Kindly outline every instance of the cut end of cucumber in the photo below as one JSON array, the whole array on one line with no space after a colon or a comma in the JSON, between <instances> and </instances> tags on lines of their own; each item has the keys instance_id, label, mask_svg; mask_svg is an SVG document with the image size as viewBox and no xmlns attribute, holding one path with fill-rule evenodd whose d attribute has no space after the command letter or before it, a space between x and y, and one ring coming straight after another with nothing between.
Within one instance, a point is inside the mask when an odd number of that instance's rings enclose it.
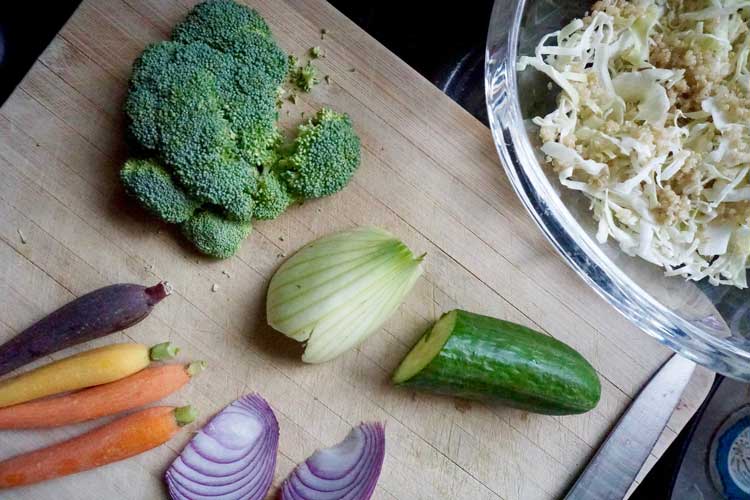
<instances>
[{"instance_id":1,"label":"cut end of cucumber","mask_svg":"<svg viewBox=\"0 0 750 500\"><path fill-rule=\"evenodd\" d=\"M400 384L406 382L417 374L429 364L441 350L447 341L453 331L457 317L457 311L454 310L444 315L434 324L432 328L425 333L403 360L394 373L392 379L395 384Z\"/></svg>"}]
</instances>

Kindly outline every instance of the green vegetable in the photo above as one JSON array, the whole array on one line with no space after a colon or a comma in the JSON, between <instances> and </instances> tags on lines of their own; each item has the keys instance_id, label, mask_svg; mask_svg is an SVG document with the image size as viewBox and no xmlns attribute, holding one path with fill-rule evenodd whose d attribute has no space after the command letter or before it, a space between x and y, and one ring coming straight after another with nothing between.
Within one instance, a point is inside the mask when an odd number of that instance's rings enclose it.
<instances>
[{"instance_id":1,"label":"green vegetable","mask_svg":"<svg viewBox=\"0 0 750 500\"><path fill-rule=\"evenodd\" d=\"M273 41L271 30L265 21L257 12L231 0L212 0L197 5L188 15L185 20L176 26L172 34L172 39L177 42L188 44L196 42L202 42L221 52L232 54L253 74L265 74L275 86L281 85L288 71L287 54Z\"/></svg>"},{"instance_id":2,"label":"green vegetable","mask_svg":"<svg viewBox=\"0 0 750 500\"><path fill-rule=\"evenodd\" d=\"M277 115L276 100L278 88L287 70L287 58L271 37L267 24L257 13L230 0L214 0L197 5L173 31L173 40L149 45L134 64L125 110L130 122L130 133L143 148L153 151L169 166L175 178L191 198L220 207L228 218L248 223L252 216L250 199L256 188L257 167L276 161L275 149L281 139L276 124Z\"/></svg>"},{"instance_id":3,"label":"green vegetable","mask_svg":"<svg viewBox=\"0 0 750 500\"><path fill-rule=\"evenodd\" d=\"M254 217L258 219L274 219L284 212L289 205L293 203L294 199L289 193L287 187L274 172L269 171L265 173L259 178L257 190L254 196L255 205L253 209Z\"/></svg>"},{"instance_id":4,"label":"green vegetable","mask_svg":"<svg viewBox=\"0 0 750 500\"><path fill-rule=\"evenodd\" d=\"M197 410L188 404L187 406L175 408L174 412L174 416L178 426L182 427L191 423L197 418Z\"/></svg>"},{"instance_id":5,"label":"green vegetable","mask_svg":"<svg viewBox=\"0 0 750 500\"><path fill-rule=\"evenodd\" d=\"M358 344L375 331L391 316L422 273L421 257L415 258L409 248L391 234L381 229L369 227L362 227L326 236L306 245L283 264L272 278L267 295L267 319L270 326L295 340L307 343L302 360L309 363L319 363L330 360Z\"/></svg>"},{"instance_id":6,"label":"green vegetable","mask_svg":"<svg viewBox=\"0 0 750 500\"><path fill-rule=\"evenodd\" d=\"M599 378L591 365L576 351L558 340L517 324L460 310L454 310L445 314L423 336L404 359L393 375L394 383L417 389L469 399L496 401L511 406L538 413L558 415L583 413L594 408L599 401L601 389Z\"/></svg>"},{"instance_id":7,"label":"green vegetable","mask_svg":"<svg viewBox=\"0 0 750 500\"><path fill-rule=\"evenodd\" d=\"M156 361L162 361L171 359L175 357L179 353L180 349L176 346L170 342L162 342L164 343L157 344L151 347L149 351L149 356L151 360Z\"/></svg>"},{"instance_id":8,"label":"green vegetable","mask_svg":"<svg viewBox=\"0 0 750 500\"><path fill-rule=\"evenodd\" d=\"M313 86L320 82L319 80L316 68L313 66L311 61L309 61L303 66L297 66L292 68L290 72L290 80L299 90L306 92L310 92Z\"/></svg>"},{"instance_id":9,"label":"green vegetable","mask_svg":"<svg viewBox=\"0 0 750 500\"><path fill-rule=\"evenodd\" d=\"M309 49L309 54L312 59L316 59L320 57L321 55L321 50L319 46L314 46Z\"/></svg>"},{"instance_id":10,"label":"green vegetable","mask_svg":"<svg viewBox=\"0 0 750 500\"><path fill-rule=\"evenodd\" d=\"M147 209L166 222L182 224L183 233L204 253L221 258L232 255L249 232L251 219L272 219L279 216L290 204L312 197L331 194L343 188L359 164L359 141L348 119L331 111L321 112L321 122L300 127L300 136L290 145L284 144L277 126L278 110L284 96L281 84L290 72L308 89L317 80L313 66L298 67L296 58L287 55L277 45L267 24L257 12L231 0L209 0L198 5L173 29L172 40L149 45L134 63L125 109L129 124L129 135L137 144L139 153L149 159L132 158L122 167L121 178L127 191ZM288 97L296 103L296 93Z\"/></svg>"},{"instance_id":11,"label":"green vegetable","mask_svg":"<svg viewBox=\"0 0 750 500\"><path fill-rule=\"evenodd\" d=\"M342 189L350 180L360 163L360 141L353 129L348 115L337 113L329 109L323 108L310 120L305 124L300 125L298 136L293 145L291 154L279 162L280 175L289 187L291 192L302 198L309 199L330 195Z\"/></svg>"},{"instance_id":12,"label":"green vegetable","mask_svg":"<svg viewBox=\"0 0 750 500\"><path fill-rule=\"evenodd\" d=\"M125 164L120 173L122 181L128 193L138 198L144 206L158 217L168 223L180 223L190 218L200 203L186 195L182 188L175 184L167 170L155 160L148 160L130 159Z\"/></svg>"},{"instance_id":13,"label":"green vegetable","mask_svg":"<svg viewBox=\"0 0 750 500\"><path fill-rule=\"evenodd\" d=\"M200 43L184 44L161 42L148 47L135 63L125 110L131 120L130 132L143 146L154 149L173 170L175 177L191 196L203 202L216 205L224 209L229 217L239 221L248 221L252 215L247 209L247 201L255 190L256 166L275 161L274 149L280 138L276 125L276 85L263 74L250 72L235 58Z\"/></svg>"},{"instance_id":14,"label":"green vegetable","mask_svg":"<svg viewBox=\"0 0 750 500\"><path fill-rule=\"evenodd\" d=\"M235 253L241 243L251 231L251 224L233 221L225 219L210 211L201 211L182 224L182 231L186 238L192 242L200 251L210 256L221 258L229 257Z\"/></svg>"}]
</instances>

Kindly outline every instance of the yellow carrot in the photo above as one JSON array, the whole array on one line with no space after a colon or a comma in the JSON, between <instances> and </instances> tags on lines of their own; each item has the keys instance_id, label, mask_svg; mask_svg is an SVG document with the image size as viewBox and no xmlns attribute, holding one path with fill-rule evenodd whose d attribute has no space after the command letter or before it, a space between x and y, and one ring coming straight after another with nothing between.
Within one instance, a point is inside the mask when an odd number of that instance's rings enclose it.
<instances>
[{"instance_id":1,"label":"yellow carrot","mask_svg":"<svg viewBox=\"0 0 750 500\"><path fill-rule=\"evenodd\" d=\"M24 429L63 426L118 413L143 406L160 400L179 389L206 366L204 361L196 361L187 366L174 364L148 367L134 374L114 382L100 385L62 395L27 402L0 409L0 429Z\"/></svg>"},{"instance_id":2,"label":"yellow carrot","mask_svg":"<svg viewBox=\"0 0 750 500\"><path fill-rule=\"evenodd\" d=\"M167 359L174 356L178 350L169 343L159 344L151 348L141 344L131 343L127 344L116 344L95 349L62 359L0 382L0 408L21 403L43 397L116 381L144 369L153 360Z\"/></svg>"}]
</instances>

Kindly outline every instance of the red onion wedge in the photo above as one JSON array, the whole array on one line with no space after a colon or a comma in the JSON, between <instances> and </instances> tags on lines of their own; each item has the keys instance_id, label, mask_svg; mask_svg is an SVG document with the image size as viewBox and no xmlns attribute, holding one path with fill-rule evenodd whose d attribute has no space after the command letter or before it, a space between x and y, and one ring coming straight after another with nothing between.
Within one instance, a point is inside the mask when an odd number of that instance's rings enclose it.
<instances>
[{"instance_id":1,"label":"red onion wedge","mask_svg":"<svg viewBox=\"0 0 750 500\"><path fill-rule=\"evenodd\" d=\"M380 474L385 454L385 433L382 423L362 423L353 429L341 443L333 447L317 451L294 470L282 485L281 500L367 500L371 498Z\"/></svg>"},{"instance_id":2,"label":"red onion wedge","mask_svg":"<svg viewBox=\"0 0 750 500\"><path fill-rule=\"evenodd\" d=\"M265 400L256 394L251 394L237 400L213 417L193 438L169 468L165 475L171 499L179 500L263 500L271 485L275 469L279 435L279 426L273 411Z\"/></svg>"}]
</instances>

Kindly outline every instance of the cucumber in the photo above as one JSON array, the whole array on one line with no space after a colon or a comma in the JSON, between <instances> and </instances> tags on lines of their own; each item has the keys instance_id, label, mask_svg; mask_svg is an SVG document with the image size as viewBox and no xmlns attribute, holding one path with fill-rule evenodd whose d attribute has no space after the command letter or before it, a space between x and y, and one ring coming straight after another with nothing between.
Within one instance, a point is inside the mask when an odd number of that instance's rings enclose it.
<instances>
[{"instance_id":1,"label":"cucumber","mask_svg":"<svg viewBox=\"0 0 750 500\"><path fill-rule=\"evenodd\" d=\"M599 401L601 390L600 381L594 369L582 355L567 345L551 337L517 324L460 310L453 310L443 315L421 338L403 360L393 375L393 382L403 386L462 398L496 402L536 413L559 415L584 413L594 408Z\"/></svg>"}]
</instances>

